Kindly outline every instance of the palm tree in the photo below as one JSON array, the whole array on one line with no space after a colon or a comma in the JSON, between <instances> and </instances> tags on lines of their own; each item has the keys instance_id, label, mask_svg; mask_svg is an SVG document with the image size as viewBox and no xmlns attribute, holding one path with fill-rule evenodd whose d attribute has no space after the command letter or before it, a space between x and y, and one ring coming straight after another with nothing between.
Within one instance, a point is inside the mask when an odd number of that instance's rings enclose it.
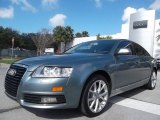
<instances>
[{"instance_id":1,"label":"palm tree","mask_svg":"<svg viewBox=\"0 0 160 120\"><path fill-rule=\"evenodd\" d=\"M67 43L72 42L74 37L74 33L73 35L74 30L69 26L66 26L65 29L65 34L66 32L65 37L67 38L63 41L65 46L65 51L66 49L66 47Z\"/></svg>"},{"instance_id":2,"label":"palm tree","mask_svg":"<svg viewBox=\"0 0 160 120\"><path fill-rule=\"evenodd\" d=\"M64 42L65 40L65 28L61 26L58 26L53 29L53 34L54 40L58 43Z\"/></svg>"},{"instance_id":3,"label":"palm tree","mask_svg":"<svg viewBox=\"0 0 160 120\"><path fill-rule=\"evenodd\" d=\"M79 32L78 31L75 35L75 37L82 37L82 34Z\"/></svg>"},{"instance_id":4,"label":"palm tree","mask_svg":"<svg viewBox=\"0 0 160 120\"><path fill-rule=\"evenodd\" d=\"M82 37L89 37L89 33L86 31L82 31Z\"/></svg>"},{"instance_id":5,"label":"palm tree","mask_svg":"<svg viewBox=\"0 0 160 120\"><path fill-rule=\"evenodd\" d=\"M65 43L70 42L73 40L74 36L73 32L75 31L69 26L66 26L65 29L66 36L66 40L63 42L67 42Z\"/></svg>"},{"instance_id":6,"label":"palm tree","mask_svg":"<svg viewBox=\"0 0 160 120\"><path fill-rule=\"evenodd\" d=\"M64 42L64 46L65 44L64 49L65 50L66 49L66 45L67 43L72 41L74 37L74 33L73 35L74 30L69 26L64 27L62 26L58 26L54 28L53 31L53 36L55 41L59 44L62 42Z\"/></svg>"}]
</instances>

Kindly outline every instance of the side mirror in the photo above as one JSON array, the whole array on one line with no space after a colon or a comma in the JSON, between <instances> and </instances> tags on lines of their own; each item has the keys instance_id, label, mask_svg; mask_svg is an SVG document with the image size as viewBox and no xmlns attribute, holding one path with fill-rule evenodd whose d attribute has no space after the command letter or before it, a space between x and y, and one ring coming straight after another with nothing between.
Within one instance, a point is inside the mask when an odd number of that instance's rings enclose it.
<instances>
[{"instance_id":1,"label":"side mirror","mask_svg":"<svg viewBox=\"0 0 160 120\"><path fill-rule=\"evenodd\" d=\"M118 55L131 55L131 50L128 48L123 48L119 49L119 51L115 54Z\"/></svg>"}]
</instances>

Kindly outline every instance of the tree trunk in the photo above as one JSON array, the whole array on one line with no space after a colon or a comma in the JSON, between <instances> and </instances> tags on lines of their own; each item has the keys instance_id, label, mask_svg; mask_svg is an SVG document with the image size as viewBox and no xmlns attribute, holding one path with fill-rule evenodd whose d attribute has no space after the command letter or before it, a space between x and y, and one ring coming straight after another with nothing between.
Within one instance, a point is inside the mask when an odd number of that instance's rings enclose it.
<instances>
[{"instance_id":1,"label":"tree trunk","mask_svg":"<svg viewBox=\"0 0 160 120\"><path fill-rule=\"evenodd\" d=\"M66 51L66 44L68 43L64 42L64 51L62 52Z\"/></svg>"},{"instance_id":2,"label":"tree trunk","mask_svg":"<svg viewBox=\"0 0 160 120\"><path fill-rule=\"evenodd\" d=\"M36 53L37 55L38 57L38 47Z\"/></svg>"},{"instance_id":3,"label":"tree trunk","mask_svg":"<svg viewBox=\"0 0 160 120\"><path fill-rule=\"evenodd\" d=\"M38 56L38 48L36 51L36 55Z\"/></svg>"}]
</instances>

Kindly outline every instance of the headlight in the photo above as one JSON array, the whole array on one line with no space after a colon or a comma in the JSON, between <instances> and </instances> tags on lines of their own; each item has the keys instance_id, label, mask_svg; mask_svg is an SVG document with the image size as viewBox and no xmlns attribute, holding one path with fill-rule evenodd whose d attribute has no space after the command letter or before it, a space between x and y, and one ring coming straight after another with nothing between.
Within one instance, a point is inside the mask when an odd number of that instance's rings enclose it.
<instances>
[{"instance_id":1,"label":"headlight","mask_svg":"<svg viewBox=\"0 0 160 120\"><path fill-rule=\"evenodd\" d=\"M38 68L37 68L33 74L32 73L32 77L70 77L71 74L73 70L73 68L65 67L61 67L47 66L42 66Z\"/></svg>"}]
</instances>

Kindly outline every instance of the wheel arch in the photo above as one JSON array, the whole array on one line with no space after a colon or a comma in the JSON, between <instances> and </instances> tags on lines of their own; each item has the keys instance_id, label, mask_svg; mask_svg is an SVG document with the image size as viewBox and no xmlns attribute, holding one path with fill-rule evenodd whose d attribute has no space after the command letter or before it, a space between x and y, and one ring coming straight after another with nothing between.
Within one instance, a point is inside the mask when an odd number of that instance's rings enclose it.
<instances>
[{"instance_id":1,"label":"wheel arch","mask_svg":"<svg viewBox=\"0 0 160 120\"><path fill-rule=\"evenodd\" d=\"M111 94L112 87L112 83L110 75L105 71L103 70L99 70L94 72L90 75L89 76L86 80L83 86L83 88L81 92L80 100L79 101L79 106L82 100L82 96L84 92L85 88L85 87L88 83L90 79L91 78L95 75L102 75L106 78L109 85L109 94Z\"/></svg>"}]
</instances>

